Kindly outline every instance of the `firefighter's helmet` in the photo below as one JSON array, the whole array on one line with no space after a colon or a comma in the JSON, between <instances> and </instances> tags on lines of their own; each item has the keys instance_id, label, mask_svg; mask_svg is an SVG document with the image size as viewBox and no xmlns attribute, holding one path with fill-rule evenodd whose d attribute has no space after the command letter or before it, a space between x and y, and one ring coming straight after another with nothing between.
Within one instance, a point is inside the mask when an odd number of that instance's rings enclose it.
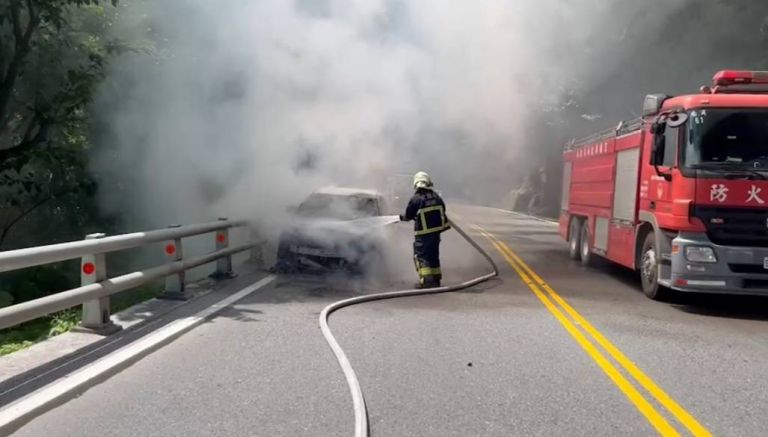
<instances>
[{"instance_id":1,"label":"firefighter's helmet","mask_svg":"<svg viewBox=\"0 0 768 437\"><path fill-rule=\"evenodd\" d=\"M429 175L426 172L420 171L414 175L413 182L414 188L431 188L433 185L432 181Z\"/></svg>"}]
</instances>

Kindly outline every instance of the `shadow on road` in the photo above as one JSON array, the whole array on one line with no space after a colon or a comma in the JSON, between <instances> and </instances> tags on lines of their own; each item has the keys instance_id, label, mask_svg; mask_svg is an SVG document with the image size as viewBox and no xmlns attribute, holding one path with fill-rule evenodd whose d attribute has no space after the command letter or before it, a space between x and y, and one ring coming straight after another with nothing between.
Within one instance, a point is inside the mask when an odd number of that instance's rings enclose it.
<instances>
[{"instance_id":1,"label":"shadow on road","mask_svg":"<svg viewBox=\"0 0 768 437\"><path fill-rule=\"evenodd\" d=\"M676 292L663 302L680 311L690 314L712 317L762 321L768 321L768 297L762 296L751 296ZM608 262L602 262L595 270L601 271L620 281L638 293L642 292L637 272Z\"/></svg>"},{"instance_id":2,"label":"shadow on road","mask_svg":"<svg viewBox=\"0 0 768 437\"><path fill-rule=\"evenodd\" d=\"M222 310L216 317L225 317L238 322L261 322L262 320L258 316L263 314L263 311L247 308L230 306ZM215 318L206 319L205 323L210 323L211 320L215 320Z\"/></svg>"},{"instance_id":3,"label":"shadow on road","mask_svg":"<svg viewBox=\"0 0 768 437\"><path fill-rule=\"evenodd\" d=\"M706 294L687 294L679 293L668 301L673 307L681 311L691 314L713 317L760 321L768 321L768 297L758 296L741 296Z\"/></svg>"}]
</instances>

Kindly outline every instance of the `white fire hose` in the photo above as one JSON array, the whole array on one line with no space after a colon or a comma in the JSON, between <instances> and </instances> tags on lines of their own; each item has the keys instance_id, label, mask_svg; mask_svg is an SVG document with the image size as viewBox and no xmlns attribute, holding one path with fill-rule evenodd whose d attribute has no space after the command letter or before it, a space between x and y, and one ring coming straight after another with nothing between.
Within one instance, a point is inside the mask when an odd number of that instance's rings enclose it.
<instances>
[{"instance_id":1,"label":"white fire hose","mask_svg":"<svg viewBox=\"0 0 768 437\"><path fill-rule=\"evenodd\" d=\"M354 370L343 350L333 335L328 324L328 319L331 313L345 307L366 302L403 297L435 294L456 291L468 288L498 276L498 269L496 264L487 252L483 249L457 225L452 222L451 226L489 262L492 267L493 272L458 284L428 289L415 289L385 292L350 298L333 303L324 308L319 317L320 328L328 344L332 350L344 374L352 396L355 419L355 437L369 437L368 413L362 390Z\"/></svg>"}]
</instances>

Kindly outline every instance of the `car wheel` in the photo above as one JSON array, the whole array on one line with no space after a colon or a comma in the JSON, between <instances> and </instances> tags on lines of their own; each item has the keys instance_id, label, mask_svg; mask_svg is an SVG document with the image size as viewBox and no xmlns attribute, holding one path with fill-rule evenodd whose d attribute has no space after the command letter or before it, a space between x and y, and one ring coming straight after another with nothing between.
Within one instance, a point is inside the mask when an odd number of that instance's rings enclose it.
<instances>
[{"instance_id":1,"label":"car wheel","mask_svg":"<svg viewBox=\"0 0 768 437\"><path fill-rule=\"evenodd\" d=\"M659 266L660 260L656 246L655 232L649 232L644 240L640 256L639 268L642 288L645 295L654 300L663 300L669 296L670 292L668 289L660 285L658 281Z\"/></svg>"},{"instance_id":2,"label":"car wheel","mask_svg":"<svg viewBox=\"0 0 768 437\"><path fill-rule=\"evenodd\" d=\"M276 261L274 269L277 273L291 273L297 270L297 265L298 261L289 248L289 244L285 242L280 242L278 246L276 257Z\"/></svg>"},{"instance_id":3,"label":"car wheel","mask_svg":"<svg viewBox=\"0 0 768 437\"><path fill-rule=\"evenodd\" d=\"M580 219L574 217L571 220L569 227L569 257L573 260L577 261L580 260L580 249L581 251L580 242L581 223Z\"/></svg>"}]
</instances>

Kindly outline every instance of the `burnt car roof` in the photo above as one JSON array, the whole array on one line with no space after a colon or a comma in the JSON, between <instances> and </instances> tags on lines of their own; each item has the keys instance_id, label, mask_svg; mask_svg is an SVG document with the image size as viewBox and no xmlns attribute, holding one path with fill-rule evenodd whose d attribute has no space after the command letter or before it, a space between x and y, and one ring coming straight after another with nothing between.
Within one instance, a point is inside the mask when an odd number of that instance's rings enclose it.
<instances>
[{"instance_id":1,"label":"burnt car roof","mask_svg":"<svg viewBox=\"0 0 768 437\"><path fill-rule=\"evenodd\" d=\"M322 194L344 196L379 197L383 195L375 190L369 189L355 188L341 187L329 186L314 191L314 194Z\"/></svg>"}]
</instances>

